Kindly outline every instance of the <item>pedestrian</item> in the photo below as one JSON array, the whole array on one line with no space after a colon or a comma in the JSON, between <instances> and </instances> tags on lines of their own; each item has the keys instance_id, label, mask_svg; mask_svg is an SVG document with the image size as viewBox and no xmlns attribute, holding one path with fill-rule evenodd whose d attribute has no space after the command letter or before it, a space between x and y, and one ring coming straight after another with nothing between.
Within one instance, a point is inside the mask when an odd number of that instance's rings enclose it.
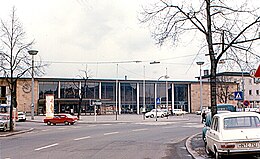
<instances>
[{"instance_id":1,"label":"pedestrian","mask_svg":"<svg viewBox=\"0 0 260 159\"><path fill-rule=\"evenodd\" d=\"M205 120L206 122L206 116L205 109L202 114L202 124Z\"/></svg>"}]
</instances>

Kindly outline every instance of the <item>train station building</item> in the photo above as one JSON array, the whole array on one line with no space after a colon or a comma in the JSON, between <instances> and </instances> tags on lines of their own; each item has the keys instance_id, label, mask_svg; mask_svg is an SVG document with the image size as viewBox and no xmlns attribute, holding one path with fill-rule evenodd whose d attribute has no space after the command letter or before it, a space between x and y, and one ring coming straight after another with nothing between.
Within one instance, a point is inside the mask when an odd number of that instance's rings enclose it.
<instances>
[{"instance_id":1,"label":"train station building","mask_svg":"<svg viewBox=\"0 0 260 159\"><path fill-rule=\"evenodd\" d=\"M46 108L46 95L54 95L54 109L55 113L78 113L80 108L82 115L86 114L87 115L94 112L93 101L100 101L102 104L97 109L99 114L115 114L116 112L120 114L128 113L137 114L141 114L144 108L148 111L156 107L170 110L175 109L181 109L190 113L200 110L200 82L195 80L193 81L174 81L166 79L164 80L131 80L125 79L121 80L109 79L86 79L58 78L35 78L34 83L34 96L35 114L38 115L45 114ZM23 111L30 115L31 109L32 92L31 83L31 78L23 78L18 80L17 85L17 107L18 111ZM210 106L210 82L204 79L203 78L202 86L202 106L206 107ZM4 78L0 78L0 103L7 103L10 98L10 92L7 84ZM238 90L238 83L231 81L233 82L225 82L228 95L226 103L237 105L237 101L234 101L230 95L233 92ZM223 87L218 87L219 92ZM79 107L80 100L82 105ZM219 99L217 103L221 103Z\"/></svg>"}]
</instances>

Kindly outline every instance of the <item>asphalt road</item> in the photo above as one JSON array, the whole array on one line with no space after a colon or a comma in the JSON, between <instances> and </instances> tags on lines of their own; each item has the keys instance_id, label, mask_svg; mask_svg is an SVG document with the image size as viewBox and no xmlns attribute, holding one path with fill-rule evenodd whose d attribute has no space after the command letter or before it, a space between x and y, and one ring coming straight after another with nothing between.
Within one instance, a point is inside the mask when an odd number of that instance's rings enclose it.
<instances>
[{"instance_id":1,"label":"asphalt road","mask_svg":"<svg viewBox=\"0 0 260 159\"><path fill-rule=\"evenodd\" d=\"M1 151L0 156L4 159L26 159L30 158L41 159L63 159L67 158L74 159L133 159L191 159L191 157L186 150L185 145L185 140L190 136L201 131L202 125L199 118L193 119L195 120L170 122L149 122L123 123L101 124L78 124L71 126L60 125L54 126L48 126L41 123L31 123L27 122L18 124L25 127L35 127L34 131L28 133L2 138L0 139L1 145Z\"/></svg>"}]
</instances>

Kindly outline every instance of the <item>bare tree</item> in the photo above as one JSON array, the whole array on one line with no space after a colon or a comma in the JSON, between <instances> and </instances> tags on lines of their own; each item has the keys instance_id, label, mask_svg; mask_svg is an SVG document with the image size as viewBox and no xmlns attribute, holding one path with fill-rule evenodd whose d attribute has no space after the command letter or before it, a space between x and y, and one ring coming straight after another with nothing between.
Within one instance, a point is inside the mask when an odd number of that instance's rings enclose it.
<instances>
[{"instance_id":1,"label":"bare tree","mask_svg":"<svg viewBox=\"0 0 260 159\"><path fill-rule=\"evenodd\" d=\"M256 48L259 43L259 34L258 36L260 21L259 12L259 8L254 8L254 4L259 3L255 0L247 1L236 1L218 0L176 1L171 2L170 0L158 0L158 2L149 6L144 7L140 19L142 23L148 24L151 29L152 37L156 40L159 45L169 42L173 44L177 44L184 33L188 33L190 35L195 35L196 40L201 40L199 37L202 37L202 48L198 51L198 55L202 51L209 52L205 55L209 56L211 66L210 76L211 88L211 110L213 115L217 113L216 104L217 87L216 86L216 77L217 65L222 56L226 58L235 58L244 63L253 62L253 58L258 62L260 57L256 52Z\"/></svg>"},{"instance_id":2,"label":"bare tree","mask_svg":"<svg viewBox=\"0 0 260 159\"><path fill-rule=\"evenodd\" d=\"M220 103L228 103L229 100L232 99L233 95L233 92L238 90L237 89L237 84L233 82L230 81L233 79L225 76L221 76L217 78L217 101ZM236 87L234 87L235 85Z\"/></svg>"},{"instance_id":3,"label":"bare tree","mask_svg":"<svg viewBox=\"0 0 260 159\"><path fill-rule=\"evenodd\" d=\"M32 47L33 43L33 41L29 42L25 42L25 33L23 29L22 25L16 15L16 10L14 6L13 8L10 17L10 21L5 21L1 20L0 36L1 44L0 58L1 62L0 69L0 74L5 77L5 79L8 84L9 89L11 94L10 119L10 131L13 131L13 122L12 120L13 116L12 112L14 110L12 109L17 107L16 93L16 88L17 80L23 76L24 75L28 73L31 68L31 63L30 59L31 59L27 51ZM40 66L41 65L37 65L35 68L39 70Z\"/></svg>"}]
</instances>

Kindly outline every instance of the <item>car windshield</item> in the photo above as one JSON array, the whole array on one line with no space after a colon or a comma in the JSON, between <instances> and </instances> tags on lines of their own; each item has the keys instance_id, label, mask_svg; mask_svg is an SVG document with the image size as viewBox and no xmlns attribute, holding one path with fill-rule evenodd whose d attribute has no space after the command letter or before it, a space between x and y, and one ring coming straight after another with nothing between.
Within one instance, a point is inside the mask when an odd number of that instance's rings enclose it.
<instances>
[{"instance_id":1,"label":"car windshield","mask_svg":"<svg viewBox=\"0 0 260 159\"><path fill-rule=\"evenodd\" d=\"M69 114L65 115L69 118L73 118L73 116Z\"/></svg>"},{"instance_id":2,"label":"car windshield","mask_svg":"<svg viewBox=\"0 0 260 159\"><path fill-rule=\"evenodd\" d=\"M258 117L256 116L241 116L239 117L233 117L225 118L224 121L224 128L227 129L244 128L260 128L260 122Z\"/></svg>"}]
</instances>

